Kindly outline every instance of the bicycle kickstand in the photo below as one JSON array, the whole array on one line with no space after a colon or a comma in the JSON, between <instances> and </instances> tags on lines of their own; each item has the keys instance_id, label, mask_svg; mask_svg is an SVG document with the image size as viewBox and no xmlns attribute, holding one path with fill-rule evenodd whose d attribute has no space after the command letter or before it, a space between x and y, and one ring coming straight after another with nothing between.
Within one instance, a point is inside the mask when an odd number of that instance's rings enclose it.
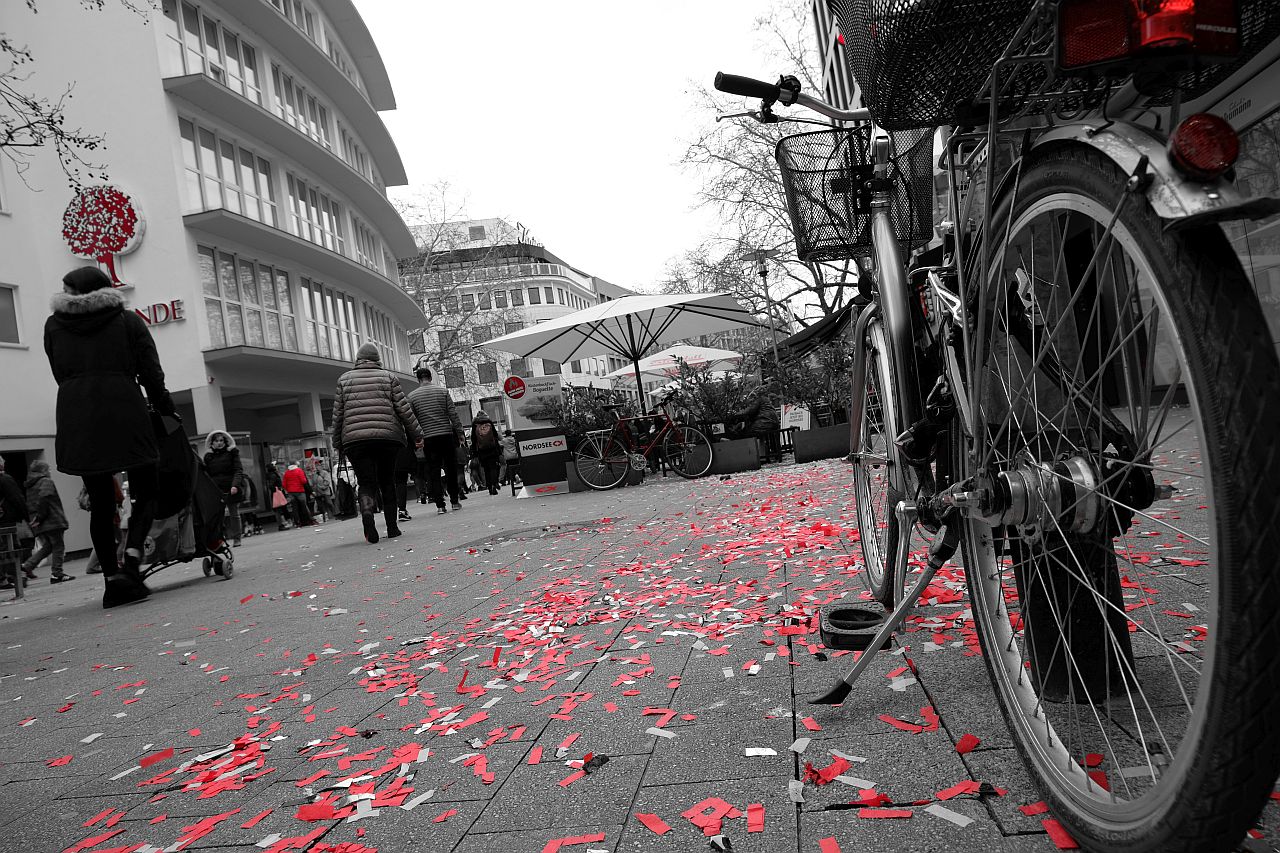
<instances>
[{"instance_id":1,"label":"bicycle kickstand","mask_svg":"<svg viewBox=\"0 0 1280 853\"><path fill-rule=\"evenodd\" d=\"M928 563L906 597L900 601L847 674L826 693L808 703L812 705L839 705L846 699L858 677L868 668L872 660L915 608L922 594L938 570L953 556L958 544L958 527L948 522L940 528L931 547ZM896 563L904 572L907 563L906 556L910 546L911 533L918 510L915 504L901 501L895 509L899 527L899 552Z\"/></svg>"}]
</instances>

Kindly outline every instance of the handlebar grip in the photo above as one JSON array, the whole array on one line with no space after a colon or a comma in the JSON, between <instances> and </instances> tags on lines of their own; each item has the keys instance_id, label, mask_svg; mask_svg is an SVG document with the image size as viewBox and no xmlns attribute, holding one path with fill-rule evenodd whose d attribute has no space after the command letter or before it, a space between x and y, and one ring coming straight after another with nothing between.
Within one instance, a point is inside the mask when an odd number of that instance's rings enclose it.
<instances>
[{"instance_id":1,"label":"handlebar grip","mask_svg":"<svg viewBox=\"0 0 1280 853\"><path fill-rule=\"evenodd\" d=\"M715 89L724 92L751 98L757 98L775 100L779 97L781 89L776 85L768 83L748 77L717 72L714 82Z\"/></svg>"}]
</instances>

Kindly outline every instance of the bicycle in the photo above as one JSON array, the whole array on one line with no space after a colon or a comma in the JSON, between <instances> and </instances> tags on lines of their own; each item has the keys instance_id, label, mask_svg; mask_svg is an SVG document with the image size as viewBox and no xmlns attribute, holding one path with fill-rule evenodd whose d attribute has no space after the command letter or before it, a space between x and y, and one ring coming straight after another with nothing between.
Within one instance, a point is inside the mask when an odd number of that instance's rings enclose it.
<instances>
[{"instance_id":1,"label":"bicycle","mask_svg":"<svg viewBox=\"0 0 1280 853\"><path fill-rule=\"evenodd\" d=\"M1280 703L1280 584L1262 534L1280 520L1280 454L1273 448L1280 418L1280 367L1256 297L1218 223L1280 211L1276 199L1248 199L1229 175L1239 144L1231 125L1214 115L1179 116L1182 100L1197 97L1280 33L1278 4L1251 4L1237 21L1219 16L1224 3L1030 0L974 4L970 19L953 20L964 3L863 0L834 5L868 108L844 111L805 94L793 76L772 83L720 74L720 90L762 100L755 119L777 122L773 106L803 105L844 126L787 137L776 148L800 258L805 263L866 258L869 302L856 321L851 455L863 561L872 594L892 611L848 674L815 703L838 704L910 613L938 570L960 552L979 645L1009 732L1055 814L1084 848L1111 851L1230 850L1252 824L1280 772L1280 729L1271 721ZM938 127L950 220L940 247L932 243L933 138ZM928 563L907 574L914 535L928 542Z\"/></svg>"},{"instance_id":2,"label":"bicycle","mask_svg":"<svg viewBox=\"0 0 1280 853\"><path fill-rule=\"evenodd\" d=\"M710 469L713 456L710 442L702 430L679 423L671 417L668 407L679 398L677 394L664 396L654 413L631 417L621 417L618 411L620 404L610 404L603 406L616 420L610 429L589 432L574 450L574 463L580 477L590 488L603 491L617 487L625 478L629 469L642 471L649 465L651 455L661 444L660 460L681 477L692 479L702 476ZM636 439L631 425L642 427L648 438L647 443ZM658 422L658 429L651 429L655 418Z\"/></svg>"}]
</instances>

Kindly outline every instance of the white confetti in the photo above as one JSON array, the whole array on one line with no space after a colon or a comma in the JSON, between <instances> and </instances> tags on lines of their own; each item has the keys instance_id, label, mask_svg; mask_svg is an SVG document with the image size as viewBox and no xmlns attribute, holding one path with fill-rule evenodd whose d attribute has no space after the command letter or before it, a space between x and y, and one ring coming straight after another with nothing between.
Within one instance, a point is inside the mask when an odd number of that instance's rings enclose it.
<instances>
[{"instance_id":1,"label":"white confetti","mask_svg":"<svg viewBox=\"0 0 1280 853\"><path fill-rule=\"evenodd\" d=\"M961 814L947 808L940 804L934 803L923 810L950 822L960 827L965 827L974 822L974 820Z\"/></svg>"},{"instance_id":2,"label":"white confetti","mask_svg":"<svg viewBox=\"0 0 1280 853\"><path fill-rule=\"evenodd\" d=\"M745 756L752 757L774 756L778 755L775 749L764 747L747 747L745 750Z\"/></svg>"},{"instance_id":3,"label":"white confetti","mask_svg":"<svg viewBox=\"0 0 1280 853\"><path fill-rule=\"evenodd\" d=\"M79 741L83 744L90 744L105 735L100 732L98 733L93 733L87 736Z\"/></svg>"},{"instance_id":4,"label":"white confetti","mask_svg":"<svg viewBox=\"0 0 1280 853\"><path fill-rule=\"evenodd\" d=\"M790 747L790 751L794 752L797 754L803 754L809 745L811 739L808 737L802 737L795 740L794 742Z\"/></svg>"},{"instance_id":5,"label":"white confetti","mask_svg":"<svg viewBox=\"0 0 1280 853\"><path fill-rule=\"evenodd\" d=\"M651 727L646 729L646 733L657 736L669 739L676 738L676 733L655 727Z\"/></svg>"}]
</instances>

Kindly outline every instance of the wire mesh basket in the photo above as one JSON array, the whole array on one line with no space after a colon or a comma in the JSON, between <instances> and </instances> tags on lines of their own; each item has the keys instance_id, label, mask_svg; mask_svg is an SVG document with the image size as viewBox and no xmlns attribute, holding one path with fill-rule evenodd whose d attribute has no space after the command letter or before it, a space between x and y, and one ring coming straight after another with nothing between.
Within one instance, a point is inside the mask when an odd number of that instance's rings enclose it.
<instances>
[{"instance_id":1,"label":"wire mesh basket","mask_svg":"<svg viewBox=\"0 0 1280 853\"><path fill-rule=\"evenodd\" d=\"M779 141L775 153L780 168L799 259L805 262L844 260L871 254L871 220L864 183L871 178L873 129L866 125L853 128L837 128L788 136ZM933 235L933 202L934 196L932 131L916 130L891 133L893 164L890 174L892 189L890 212L894 230L904 253L929 241Z\"/></svg>"}]
</instances>

